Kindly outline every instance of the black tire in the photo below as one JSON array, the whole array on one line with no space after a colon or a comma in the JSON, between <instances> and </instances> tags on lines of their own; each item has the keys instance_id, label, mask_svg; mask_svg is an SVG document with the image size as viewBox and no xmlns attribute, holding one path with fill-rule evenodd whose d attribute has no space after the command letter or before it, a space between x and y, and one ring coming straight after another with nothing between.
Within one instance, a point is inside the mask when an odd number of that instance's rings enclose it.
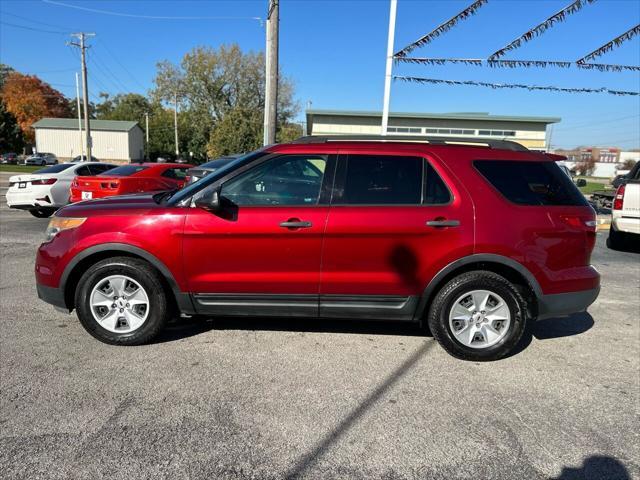
<instances>
[{"instance_id":1,"label":"black tire","mask_svg":"<svg viewBox=\"0 0 640 480\"><path fill-rule=\"evenodd\" d=\"M609 235L606 242L607 247L613 250L621 250L624 248L626 239L623 233L617 231L610 225Z\"/></svg>"},{"instance_id":2,"label":"black tire","mask_svg":"<svg viewBox=\"0 0 640 480\"><path fill-rule=\"evenodd\" d=\"M102 342L114 345L133 346L150 342L162 331L170 317L170 311L165 291L158 272L145 261L128 257L113 257L101 261L91 266L80 278L75 294L75 305L80 322L87 332ZM93 289L100 281L109 276L118 274L126 275L140 284L147 293L149 300L149 309L147 317L143 324L136 330L129 333L116 333L103 328L93 316L90 305L90 295Z\"/></svg>"},{"instance_id":3,"label":"black tire","mask_svg":"<svg viewBox=\"0 0 640 480\"><path fill-rule=\"evenodd\" d=\"M472 271L460 275L454 278L441 288L435 297L429 310L428 319L428 326L434 337L445 350L453 356L461 359L475 361L489 361L499 359L507 355L517 347L527 327L529 320L527 302L517 287L502 276L489 271ZM484 348L473 348L465 345L456 339L449 325L449 313L455 301L462 295L473 290L487 290L495 293L503 298L509 309L511 320L506 334L497 344Z\"/></svg>"},{"instance_id":4,"label":"black tire","mask_svg":"<svg viewBox=\"0 0 640 480\"><path fill-rule=\"evenodd\" d=\"M39 209L35 209L29 210L30 214L35 217L38 218L47 218L51 216L54 212L55 211L54 209L46 208L41 208Z\"/></svg>"}]
</instances>

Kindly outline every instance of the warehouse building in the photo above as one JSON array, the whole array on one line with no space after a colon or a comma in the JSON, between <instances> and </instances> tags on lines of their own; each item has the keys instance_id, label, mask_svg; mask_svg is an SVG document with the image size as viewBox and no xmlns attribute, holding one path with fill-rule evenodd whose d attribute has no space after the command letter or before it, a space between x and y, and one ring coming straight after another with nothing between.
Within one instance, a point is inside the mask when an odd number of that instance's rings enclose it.
<instances>
[{"instance_id":1,"label":"warehouse building","mask_svg":"<svg viewBox=\"0 0 640 480\"><path fill-rule=\"evenodd\" d=\"M133 161L141 161L144 157L144 133L136 121L95 120L91 119L90 123L92 144L92 156L101 161L117 163L127 163ZM36 143L36 152L54 153L60 161L67 161L81 154L85 139L84 124L81 136L77 119L44 118L34 123Z\"/></svg>"},{"instance_id":2,"label":"warehouse building","mask_svg":"<svg viewBox=\"0 0 640 480\"><path fill-rule=\"evenodd\" d=\"M559 122L561 118L551 117L511 116L491 115L487 113L410 113L390 112L389 117L387 134L457 137L477 137L481 139L498 139L513 140L533 150L545 150L547 145L547 125ZM306 110L307 135L381 134L382 113L373 111L314 110Z\"/></svg>"}]
</instances>

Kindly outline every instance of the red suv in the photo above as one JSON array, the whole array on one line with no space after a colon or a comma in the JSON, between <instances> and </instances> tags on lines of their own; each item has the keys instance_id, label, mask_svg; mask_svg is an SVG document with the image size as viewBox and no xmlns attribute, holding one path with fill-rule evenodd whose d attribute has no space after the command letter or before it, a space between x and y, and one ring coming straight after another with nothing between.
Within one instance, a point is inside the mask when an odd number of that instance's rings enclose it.
<instances>
[{"instance_id":1,"label":"red suv","mask_svg":"<svg viewBox=\"0 0 640 480\"><path fill-rule=\"evenodd\" d=\"M596 235L595 212L551 157L510 142L488 142L487 146L459 144L464 140L430 139L412 141L307 137L292 143L270 146L238 158L181 191L116 197L64 207L52 219L35 263L39 298L67 311L75 309L84 328L97 339L110 344L135 345L154 339L172 315L246 316L259 315L334 318L358 318L413 321L427 326L447 352L464 359L487 360L505 356L519 343L527 324L537 318L562 316L585 310L599 295L599 274L589 262Z\"/></svg>"}]
</instances>

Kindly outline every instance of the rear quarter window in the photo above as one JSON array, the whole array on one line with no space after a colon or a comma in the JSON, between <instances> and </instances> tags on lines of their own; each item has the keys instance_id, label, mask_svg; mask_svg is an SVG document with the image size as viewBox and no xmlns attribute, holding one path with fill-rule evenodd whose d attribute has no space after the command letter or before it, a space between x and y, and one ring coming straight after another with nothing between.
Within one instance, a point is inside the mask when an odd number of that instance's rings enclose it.
<instances>
[{"instance_id":1,"label":"rear quarter window","mask_svg":"<svg viewBox=\"0 0 640 480\"><path fill-rule=\"evenodd\" d=\"M505 197L510 201L519 205L542 206L588 206L588 202L570 179L555 162L547 161L526 161L476 160L474 164L477 170Z\"/></svg>"}]
</instances>

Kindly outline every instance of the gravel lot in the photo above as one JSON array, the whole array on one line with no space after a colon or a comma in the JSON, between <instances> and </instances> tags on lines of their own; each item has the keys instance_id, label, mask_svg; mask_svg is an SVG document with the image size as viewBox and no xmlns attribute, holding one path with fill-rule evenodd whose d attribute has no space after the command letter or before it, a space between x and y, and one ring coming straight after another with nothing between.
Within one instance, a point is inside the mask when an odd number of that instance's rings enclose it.
<instances>
[{"instance_id":1,"label":"gravel lot","mask_svg":"<svg viewBox=\"0 0 640 480\"><path fill-rule=\"evenodd\" d=\"M593 261L603 276L603 293L587 314L538 322L521 352L499 362L480 364L455 360L412 326L394 323L326 322L268 319L184 321L171 327L158 343L142 347L121 348L102 345L83 331L75 316L60 314L36 298L32 261L48 220L33 219L28 213L8 210L4 201L7 177L3 174L0 207L0 469L4 478L91 479L185 478L258 479L301 478L372 479L640 479L639 403L640 382L640 253L609 251L605 246L606 233L600 233Z\"/></svg>"}]
</instances>

